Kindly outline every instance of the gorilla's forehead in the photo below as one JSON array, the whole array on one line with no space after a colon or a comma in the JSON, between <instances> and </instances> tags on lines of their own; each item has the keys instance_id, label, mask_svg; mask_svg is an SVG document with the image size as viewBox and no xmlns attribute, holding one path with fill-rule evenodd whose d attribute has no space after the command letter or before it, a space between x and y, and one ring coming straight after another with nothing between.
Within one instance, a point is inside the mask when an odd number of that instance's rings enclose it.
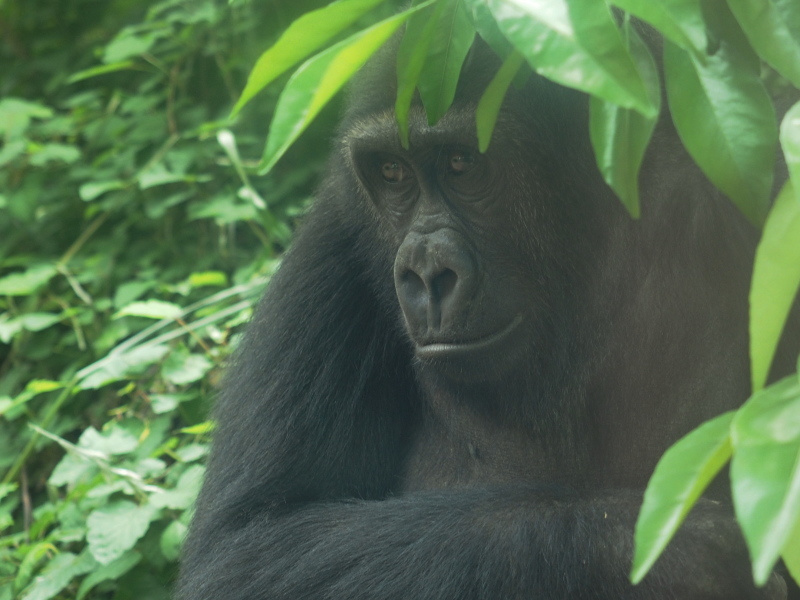
<instances>
[{"instance_id":1,"label":"gorilla's forehead","mask_svg":"<svg viewBox=\"0 0 800 600\"><path fill-rule=\"evenodd\" d=\"M413 106L409 113L409 134L410 148L425 147L447 144L457 144L469 146L477 145L475 121L475 105L471 103L452 107L435 125L429 125L424 110L421 106ZM351 153L357 150L368 150L402 151L394 109L387 109L383 111L351 117L342 127L341 136L342 150Z\"/></svg>"}]
</instances>

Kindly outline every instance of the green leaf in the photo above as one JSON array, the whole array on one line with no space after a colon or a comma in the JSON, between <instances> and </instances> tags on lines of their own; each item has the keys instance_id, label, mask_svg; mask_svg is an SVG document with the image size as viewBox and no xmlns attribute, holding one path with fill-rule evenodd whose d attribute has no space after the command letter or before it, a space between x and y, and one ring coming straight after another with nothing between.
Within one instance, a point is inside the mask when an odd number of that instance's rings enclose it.
<instances>
[{"instance_id":1,"label":"green leaf","mask_svg":"<svg viewBox=\"0 0 800 600\"><path fill-rule=\"evenodd\" d=\"M710 180L733 201L750 221L759 226L763 224L768 209L775 157L774 147L777 139L777 130L773 105L757 74L738 61L737 54L724 43L714 55L706 58L702 63L670 42L665 42L664 55L666 89L672 117L684 146Z\"/></svg>"},{"instance_id":2,"label":"green leaf","mask_svg":"<svg viewBox=\"0 0 800 600\"><path fill-rule=\"evenodd\" d=\"M93 571L82 581L77 593L76 600L81 600L97 585L105 581L116 580L129 571L141 561L142 555L138 552L133 550L126 553L119 558L106 565L103 565Z\"/></svg>"},{"instance_id":3,"label":"green leaf","mask_svg":"<svg viewBox=\"0 0 800 600\"><path fill-rule=\"evenodd\" d=\"M728 0L728 5L756 52L781 75L793 83L795 87L800 88L800 4L795 0Z\"/></svg>"},{"instance_id":4,"label":"green leaf","mask_svg":"<svg viewBox=\"0 0 800 600\"><path fill-rule=\"evenodd\" d=\"M49 264L39 264L28 269L21 273L13 273L4 277L0 278L0 295L17 296L26 296L31 295L47 284L50 280L57 272L56 266Z\"/></svg>"},{"instance_id":5,"label":"green leaf","mask_svg":"<svg viewBox=\"0 0 800 600\"><path fill-rule=\"evenodd\" d=\"M341 0L318 10L307 13L293 22L274 45L260 56L250 74L244 90L232 111L232 116L237 114L245 104L272 81L325 44L383 1L381 0Z\"/></svg>"},{"instance_id":6,"label":"green leaf","mask_svg":"<svg viewBox=\"0 0 800 600\"><path fill-rule=\"evenodd\" d=\"M97 509L90 513L87 519L87 541L90 552L99 563L107 565L123 556L146 532L152 519L156 512L154 508L148 505L140 506L128 501L117 501Z\"/></svg>"},{"instance_id":7,"label":"green leaf","mask_svg":"<svg viewBox=\"0 0 800 600\"><path fill-rule=\"evenodd\" d=\"M737 519L741 526L751 554L754 580L759 586L765 583L789 538L794 525L800 517L800 379L794 374L754 394L736 415L731 430L735 452L731 466L731 480Z\"/></svg>"},{"instance_id":8,"label":"green leaf","mask_svg":"<svg viewBox=\"0 0 800 600\"><path fill-rule=\"evenodd\" d=\"M640 216L638 177L643 158L656 124L657 117L649 118L635 111L614 105L592 96L590 100L590 135L598 167L604 179L615 192L634 219ZM641 75L648 87L651 101L660 111L660 97L659 76L655 62L646 45L626 20L624 34Z\"/></svg>"},{"instance_id":9,"label":"green leaf","mask_svg":"<svg viewBox=\"0 0 800 600\"><path fill-rule=\"evenodd\" d=\"M125 316L136 316L157 319L172 319L177 318L181 315L183 311L181 307L173 303L153 299L145 301L135 301L119 310L113 317L115 319Z\"/></svg>"},{"instance_id":10,"label":"green leaf","mask_svg":"<svg viewBox=\"0 0 800 600\"><path fill-rule=\"evenodd\" d=\"M763 231L762 237L757 248L750 294L750 349L753 391L757 391L764 386L782 330L800 285L800 206L793 194L791 183L787 182L773 205Z\"/></svg>"},{"instance_id":11,"label":"green leaf","mask_svg":"<svg viewBox=\"0 0 800 600\"><path fill-rule=\"evenodd\" d=\"M134 61L127 60L103 65L82 70L73 74L67 79L66 83L70 84L103 74L123 70L132 69L135 65Z\"/></svg>"},{"instance_id":12,"label":"green leaf","mask_svg":"<svg viewBox=\"0 0 800 600\"><path fill-rule=\"evenodd\" d=\"M447 3L440 1L413 15L409 20L397 53L397 70L398 88L395 106L395 114L402 146L407 149L409 144L408 133L409 125L408 116L414 92L421 74L442 13Z\"/></svg>"},{"instance_id":13,"label":"green leaf","mask_svg":"<svg viewBox=\"0 0 800 600\"><path fill-rule=\"evenodd\" d=\"M150 501L153 506L157 508L170 508L180 510L189 508L194 502L200 490L206 468L201 465L192 465L182 474L176 485L175 489L156 493L150 496Z\"/></svg>"},{"instance_id":14,"label":"green leaf","mask_svg":"<svg viewBox=\"0 0 800 600\"><path fill-rule=\"evenodd\" d=\"M468 8L471 12L472 22L477 31L480 36L500 57L507 58L514 49L508 40L503 34L498 27L495 19L483 0L466 0Z\"/></svg>"},{"instance_id":15,"label":"green leaf","mask_svg":"<svg viewBox=\"0 0 800 600\"><path fill-rule=\"evenodd\" d=\"M781 552L781 556L788 571L798 585L800 585L800 518L799 516L787 538L786 543Z\"/></svg>"},{"instance_id":16,"label":"green leaf","mask_svg":"<svg viewBox=\"0 0 800 600\"><path fill-rule=\"evenodd\" d=\"M501 30L528 62L533 70L560 84L589 93L610 102L651 116L655 114L655 108L650 102L647 91L632 62L625 51L615 24L605 4L586 0L563 0L551 0L547 2L528 2L524 0L486 0Z\"/></svg>"},{"instance_id":17,"label":"green leaf","mask_svg":"<svg viewBox=\"0 0 800 600\"><path fill-rule=\"evenodd\" d=\"M732 455L729 431L735 412L727 412L707 422L688 434L667 450L659 462L648 485L635 530L635 552L630 580L635 584L641 581L673 536L691 508L711 481Z\"/></svg>"},{"instance_id":18,"label":"green leaf","mask_svg":"<svg viewBox=\"0 0 800 600\"><path fill-rule=\"evenodd\" d=\"M800 102L796 102L783 118L780 129L780 139L781 145L786 161L796 198L800 203Z\"/></svg>"},{"instance_id":19,"label":"green leaf","mask_svg":"<svg viewBox=\"0 0 800 600\"><path fill-rule=\"evenodd\" d=\"M17 98L7 97L0 100L0 135L5 135L6 141L21 134L25 131L30 123L31 119L45 119L53 116L53 110L44 105Z\"/></svg>"},{"instance_id":20,"label":"green leaf","mask_svg":"<svg viewBox=\"0 0 800 600\"><path fill-rule=\"evenodd\" d=\"M166 380L176 385L182 385L202 379L210 368L214 365L212 362L204 356L199 354L192 354L182 346L172 351L162 365L161 372Z\"/></svg>"},{"instance_id":21,"label":"green leaf","mask_svg":"<svg viewBox=\"0 0 800 600\"><path fill-rule=\"evenodd\" d=\"M123 189L127 185L124 181L118 180L113 180L109 181L101 181L91 182L81 185L78 191L80 198L84 201L88 202L97 198L108 191Z\"/></svg>"},{"instance_id":22,"label":"green leaf","mask_svg":"<svg viewBox=\"0 0 800 600\"><path fill-rule=\"evenodd\" d=\"M160 543L160 549L167 560L174 561L179 558L182 545L187 532L187 526L179 521L173 521L164 531L161 536Z\"/></svg>"},{"instance_id":23,"label":"green leaf","mask_svg":"<svg viewBox=\"0 0 800 600\"><path fill-rule=\"evenodd\" d=\"M703 17L701 3L696 0L610 0L612 4L652 25L662 33L666 38L685 50L704 53L707 45L706 26Z\"/></svg>"},{"instance_id":24,"label":"green leaf","mask_svg":"<svg viewBox=\"0 0 800 600\"><path fill-rule=\"evenodd\" d=\"M368 59L412 14L436 1L429 1L383 21L346 39L304 63L292 77L281 95L275 111L260 170L261 174L267 173L328 102Z\"/></svg>"},{"instance_id":25,"label":"green leaf","mask_svg":"<svg viewBox=\"0 0 800 600\"><path fill-rule=\"evenodd\" d=\"M478 104L476 114L477 131L479 143L479 151L484 154L488 149L492 134L506 93L520 68L524 63L524 57L516 51L512 51L487 87Z\"/></svg>"},{"instance_id":26,"label":"green leaf","mask_svg":"<svg viewBox=\"0 0 800 600\"><path fill-rule=\"evenodd\" d=\"M77 576L82 575L94 569L97 565L92 556L85 552L78 556L67 552L62 552L56 556L36 577L31 585L19 596L19 600L48 600L54 597L60 592Z\"/></svg>"},{"instance_id":27,"label":"green leaf","mask_svg":"<svg viewBox=\"0 0 800 600\"><path fill-rule=\"evenodd\" d=\"M417 84L422 102L426 110L429 124L433 125L445 114L453 102L462 66L474 40L475 30L462 0L444 0L444 9L439 18Z\"/></svg>"},{"instance_id":28,"label":"green leaf","mask_svg":"<svg viewBox=\"0 0 800 600\"><path fill-rule=\"evenodd\" d=\"M78 385L79 389L95 389L121 379L129 374L134 373L160 360L169 351L169 347L163 345L146 344L136 347L127 352L112 354L83 370L79 374L81 379Z\"/></svg>"}]
</instances>

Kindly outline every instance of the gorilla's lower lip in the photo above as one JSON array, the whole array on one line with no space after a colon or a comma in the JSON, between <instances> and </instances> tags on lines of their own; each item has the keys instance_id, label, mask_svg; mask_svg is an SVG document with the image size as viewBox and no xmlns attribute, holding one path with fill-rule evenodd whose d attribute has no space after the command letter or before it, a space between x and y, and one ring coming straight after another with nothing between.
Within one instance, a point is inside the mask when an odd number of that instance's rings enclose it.
<instances>
[{"instance_id":1,"label":"gorilla's lower lip","mask_svg":"<svg viewBox=\"0 0 800 600\"><path fill-rule=\"evenodd\" d=\"M434 360L479 354L493 350L500 350L509 336L519 327L523 319L519 313L509 324L502 329L488 336L474 341L461 343L434 343L416 346L416 356L423 360Z\"/></svg>"}]
</instances>

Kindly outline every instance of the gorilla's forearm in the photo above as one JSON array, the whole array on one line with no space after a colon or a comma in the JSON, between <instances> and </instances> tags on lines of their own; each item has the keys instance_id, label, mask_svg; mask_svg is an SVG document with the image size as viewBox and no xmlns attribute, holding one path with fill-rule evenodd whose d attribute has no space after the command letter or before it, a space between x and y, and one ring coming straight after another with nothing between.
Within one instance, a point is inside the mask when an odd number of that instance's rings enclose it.
<instances>
[{"instance_id":1,"label":"gorilla's forearm","mask_svg":"<svg viewBox=\"0 0 800 600\"><path fill-rule=\"evenodd\" d=\"M776 578L763 591L752 588L746 553L733 524L712 504L702 505L645 581L635 588L626 583L632 548L632 527L639 501L638 494L621 492L585 500L551 493L503 489L424 492L382 501L312 504L256 518L242 528L222 534L202 545L197 539L185 559L184 584L178 597L182 600L282 600L327 599L358 600L419 599L442 600L495 600L505 598L662 598L667 591L674 597L782 598L780 581ZM729 568L739 562L740 569Z\"/></svg>"}]
</instances>

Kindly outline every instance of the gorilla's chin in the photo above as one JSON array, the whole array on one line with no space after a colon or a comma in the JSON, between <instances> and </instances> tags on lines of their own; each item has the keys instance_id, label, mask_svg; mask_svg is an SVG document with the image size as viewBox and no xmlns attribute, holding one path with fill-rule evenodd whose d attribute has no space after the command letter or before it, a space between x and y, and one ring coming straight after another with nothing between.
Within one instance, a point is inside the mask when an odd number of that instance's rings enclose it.
<instances>
[{"instance_id":1,"label":"gorilla's chin","mask_svg":"<svg viewBox=\"0 0 800 600\"><path fill-rule=\"evenodd\" d=\"M467 342L438 342L416 345L415 355L424 370L431 370L450 379L467 382L490 381L502 377L512 369L518 365L523 356L526 337L522 314L518 314L505 326L492 333Z\"/></svg>"}]
</instances>

